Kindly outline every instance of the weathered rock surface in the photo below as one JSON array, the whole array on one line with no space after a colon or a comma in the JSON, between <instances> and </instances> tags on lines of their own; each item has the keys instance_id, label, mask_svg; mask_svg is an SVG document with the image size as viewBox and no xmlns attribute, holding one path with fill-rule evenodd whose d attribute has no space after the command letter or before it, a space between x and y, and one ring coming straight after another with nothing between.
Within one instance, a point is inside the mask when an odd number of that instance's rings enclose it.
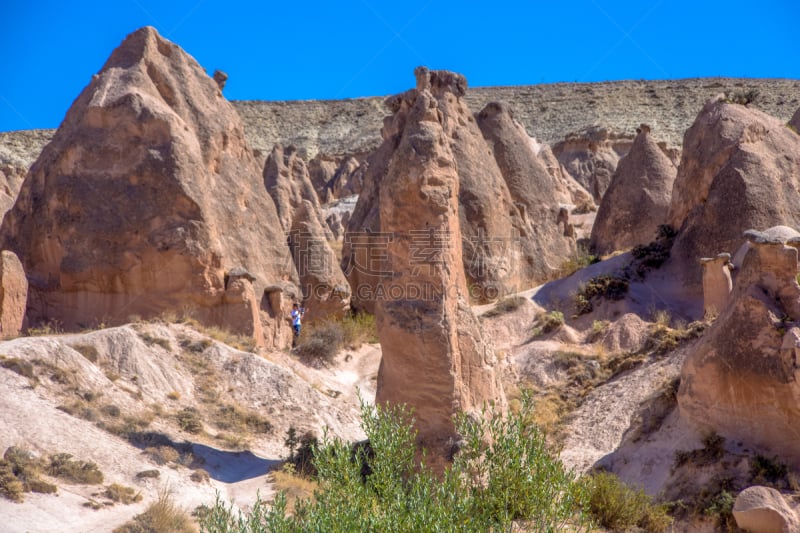
<instances>
[{"instance_id":1,"label":"weathered rock surface","mask_svg":"<svg viewBox=\"0 0 800 533\"><path fill-rule=\"evenodd\" d=\"M736 498L732 512L738 527L753 533L791 533L800 531L800 521L795 510L788 504L780 492L772 488L761 486L753 486L742 491Z\"/></svg>"},{"instance_id":2,"label":"weathered rock surface","mask_svg":"<svg viewBox=\"0 0 800 533\"><path fill-rule=\"evenodd\" d=\"M669 215L669 224L679 232L672 250L668 268L681 275L686 290L697 293L701 285L701 272L696 263L699 258L713 256L721 252L735 252L744 241L741 234L749 228L766 228L778 225L800 227L800 136L796 135L779 120L756 110L717 99L709 101L685 136L683 155L674 186Z\"/></svg>"},{"instance_id":3,"label":"weathered rock surface","mask_svg":"<svg viewBox=\"0 0 800 533\"><path fill-rule=\"evenodd\" d=\"M68 328L124 323L132 315L151 317L164 311L189 309L203 322L225 326L225 274L240 266L252 274L254 293L270 338L291 335L288 326L274 320L275 310L265 309L264 289L282 280L297 280L273 204L264 187L238 115L200 65L181 49L147 26L129 35L75 101L53 139L30 170L14 207L9 211L0 230L3 247L18 253L30 281L29 317L35 321L56 320Z\"/></svg>"},{"instance_id":4,"label":"weathered rock surface","mask_svg":"<svg viewBox=\"0 0 800 533\"><path fill-rule=\"evenodd\" d=\"M28 293L28 282L22 265L17 256L12 251L4 250L0 255L0 336L5 337L15 336L19 334L23 327L26 312Z\"/></svg>"},{"instance_id":5,"label":"weathered rock surface","mask_svg":"<svg viewBox=\"0 0 800 533\"><path fill-rule=\"evenodd\" d=\"M459 123L449 119L447 106L460 104L457 97L467 84L463 76L445 71L429 71L422 67L416 69L417 88L402 95L394 119L396 148L380 190L380 216L383 229L395 235L387 247L387 263L391 272L381 280L391 298L377 301L378 332L383 353L375 402L408 405L414 409L419 441L439 458L446 456L456 435L453 420L455 413L480 411L485 402L497 401L501 409L505 402L502 387L494 371L495 355L481 333L480 324L470 308L459 243L444 241L421 260L415 252L415 236L421 231L433 238L460 234L459 197L459 177L452 139L459 131ZM397 294L392 294L393 287L399 287Z\"/></svg>"},{"instance_id":6,"label":"weathered rock surface","mask_svg":"<svg viewBox=\"0 0 800 533\"><path fill-rule=\"evenodd\" d=\"M543 165L550 175L554 178L559 202L566 205L573 205L583 210L592 210L596 209L595 203L592 195L571 176L555 156L550 146L545 144L535 143L534 150Z\"/></svg>"},{"instance_id":7,"label":"weathered rock surface","mask_svg":"<svg viewBox=\"0 0 800 533\"><path fill-rule=\"evenodd\" d=\"M308 200L304 200L294 214L294 218L289 236L289 244L294 262L300 278L300 283L303 294L303 303L307 311L307 320L311 321L343 316L349 308L350 298L350 289L347 280L341 270L337 257L329 245L325 230L320 223L318 210Z\"/></svg>"},{"instance_id":8,"label":"weathered rock surface","mask_svg":"<svg viewBox=\"0 0 800 533\"><path fill-rule=\"evenodd\" d=\"M591 247L598 254L607 254L617 250L625 250L639 244L647 244L657 238L658 226L665 223L670 204L671 193L677 170L650 134L649 126L641 125L628 154L621 159L600 204L591 235Z\"/></svg>"},{"instance_id":9,"label":"weathered rock surface","mask_svg":"<svg viewBox=\"0 0 800 533\"><path fill-rule=\"evenodd\" d=\"M448 93L437 100L437 112L452 124L453 134L446 138L455 161L460 183L459 201L460 235L452 234L445 236L449 243L462 246L462 258L472 297L479 301L488 301L500 295L521 290L549 278L575 249L575 239L567 223L559 224L560 196L555 181L533 152L531 140L501 104L491 104L478 115L479 127L463 99L467 81L450 86ZM368 158L363 187L355 210L349 222L343 250L343 267L354 289L354 301L358 307L368 309L371 304L359 295L358 286L374 287L381 276L372 273L354 272L353 266L373 262L379 269L381 249L385 249L387 234L376 206L382 185L396 152L408 109L418 95L412 90L386 100L393 116L387 118L383 129L384 143ZM423 255L434 250L424 250L438 245L419 236L416 253ZM353 242L357 238L365 242Z\"/></svg>"},{"instance_id":10,"label":"weathered rock surface","mask_svg":"<svg viewBox=\"0 0 800 533\"><path fill-rule=\"evenodd\" d=\"M726 307L732 290L732 280L730 270L730 264L731 257L729 253L722 253L712 258L701 258L700 261L703 271L703 300L704 316L710 316L715 315Z\"/></svg>"},{"instance_id":11,"label":"weathered rock surface","mask_svg":"<svg viewBox=\"0 0 800 533\"><path fill-rule=\"evenodd\" d=\"M796 133L800 134L800 109L798 109L790 120L788 124L793 128Z\"/></svg>"},{"instance_id":12,"label":"weathered rock surface","mask_svg":"<svg viewBox=\"0 0 800 533\"><path fill-rule=\"evenodd\" d=\"M800 352L800 287L796 280L798 269L798 242L783 243L762 233L748 232L750 247L735 281L729 301L713 324L690 352L682 369L678 402L681 414L701 431L714 431L725 438L770 456L776 454L790 464L800 464L800 450L797 446L796 429L800 423L800 387L798 383L797 357Z\"/></svg>"},{"instance_id":13,"label":"weathered rock surface","mask_svg":"<svg viewBox=\"0 0 800 533\"><path fill-rule=\"evenodd\" d=\"M267 159L263 171L264 185L274 201L280 223L284 231L288 233L292 227L295 212L305 200L310 202L315 213L319 216L320 203L304 160L300 157L294 147L286 148L276 145Z\"/></svg>"}]
</instances>

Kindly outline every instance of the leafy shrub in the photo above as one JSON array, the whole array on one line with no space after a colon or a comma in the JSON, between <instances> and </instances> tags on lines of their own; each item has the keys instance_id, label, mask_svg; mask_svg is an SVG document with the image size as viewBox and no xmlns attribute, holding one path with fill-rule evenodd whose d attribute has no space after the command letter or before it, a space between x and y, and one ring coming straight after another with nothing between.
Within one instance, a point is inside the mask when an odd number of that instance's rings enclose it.
<instances>
[{"instance_id":1,"label":"leafy shrub","mask_svg":"<svg viewBox=\"0 0 800 533\"><path fill-rule=\"evenodd\" d=\"M613 275L602 275L591 278L584 285L583 283L575 297L575 304L578 315L589 313L594 309L593 298L603 298L613 300L620 300L624 298L627 293L629 286L629 280L621 275L615 274Z\"/></svg>"},{"instance_id":2,"label":"leafy shrub","mask_svg":"<svg viewBox=\"0 0 800 533\"><path fill-rule=\"evenodd\" d=\"M551 311L538 316L532 331L534 337L554 331L563 326L565 322L563 313L559 311Z\"/></svg>"},{"instance_id":3,"label":"leafy shrub","mask_svg":"<svg viewBox=\"0 0 800 533\"><path fill-rule=\"evenodd\" d=\"M785 480L788 474L788 469L786 465L779 460L777 456L770 458L764 455L758 454L751 461L750 473L753 479L754 483L761 484L774 484Z\"/></svg>"},{"instance_id":4,"label":"leafy shrub","mask_svg":"<svg viewBox=\"0 0 800 533\"><path fill-rule=\"evenodd\" d=\"M293 516L287 515L287 498L281 492L272 505L258 501L249 514L238 513L219 499L200 519L201 532L292 531L507 531L515 520L527 521L530 531L558 531L568 526L572 532L585 530L588 520L581 510L586 501L585 488L546 446L543 433L529 422L533 405L526 395L519 413L505 418L496 413L484 412L482 419L469 419L464 415L457 420L458 433L463 436L463 444L453 463L440 475L416 460L415 435L406 410L375 408L362 404L362 425L370 445L354 448L348 443L325 437L315 451L314 463L318 472L319 488L312 499L297 500Z\"/></svg>"},{"instance_id":5,"label":"leafy shrub","mask_svg":"<svg viewBox=\"0 0 800 533\"><path fill-rule=\"evenodd\" d=\"M626 531L636 526L653 533L665 532L673 520L667 515L666 507L653 504L652 499L641 490L634 489L626 485L614 474L605 472L594 474L590 479L589 484L590 489L589 508L591 513L601 525L614 531Z\"/></svg>"}]
</instances>

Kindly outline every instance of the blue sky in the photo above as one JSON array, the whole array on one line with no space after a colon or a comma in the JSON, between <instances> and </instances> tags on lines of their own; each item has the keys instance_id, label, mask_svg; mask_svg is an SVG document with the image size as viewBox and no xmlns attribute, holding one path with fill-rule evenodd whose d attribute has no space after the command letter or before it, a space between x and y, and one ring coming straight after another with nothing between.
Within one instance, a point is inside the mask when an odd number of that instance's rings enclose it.
<instances>
[{"instance_id":1,"label":"blue sky","mask_svg":"<svg viewBox=\"0 0 800 533\"><path fill-rule=\"evenodd\" d=\"M231 76L224 92L228 98L273 100L342 98L393 94L413 86L413 68L419 64L465 73L471 86L504 85L631 79L666 79L711 76L800 78L800 59L796 37L800 11L799 0L773 0L716 2L675 0L613 1L609 0L450 2L440 0L289 2L126 0L84 2L4 0L0 14L0 130L57 127L71 103L127 33L148 24L192 54L210 72L219 67Z\"/></svg>"}]
</instances>

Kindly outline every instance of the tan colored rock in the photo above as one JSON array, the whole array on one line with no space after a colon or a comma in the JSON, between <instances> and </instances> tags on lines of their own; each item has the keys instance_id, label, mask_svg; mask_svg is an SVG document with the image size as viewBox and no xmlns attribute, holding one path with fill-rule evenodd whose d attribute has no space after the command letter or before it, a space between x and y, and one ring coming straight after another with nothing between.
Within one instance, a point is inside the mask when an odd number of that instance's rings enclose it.
<instances>
[{"instance_id":1,"label":"tan colored rock","mask_svg":"<svg viewBox=\"0 0 800 533\"><path fill-rule=\"evenodd\" d=\"M264 184L274 202L281 225L284 231L288 233L291 229L294 218L294 213L304 201L309 201L317 215L319 211L320 205L319 199L312 183L305 163L294 148L290 146L286 148L276 145L267 159L263 171Z\"/></svg>"},{"instance_id":2,"label":"tan colored rock","mask_svg":"<svg viewBox=\"0 0 800 533\"><path fill-rule=\"evenodd\" d=\"M563 140L552 145L552 150L558 160L572 177L582 186L591 193L595 201L599 203L611 183L611 179L621 158L626 155L632 145L633 138L630 134L614 132L605 127L593 126L568 135Z\"/></svg>"},{"instance_id":3,"label":"tan colored rock","mask_svg":"<svg viewBox=\"0 0 800 533\"><path fill-rule=\"evenodd\" d=\"M327 240L325 231L318 221L318 216L311 202L304 200L294 214L294 219L289 236L289 243L295 265L299 274L304 306L307 310L306 320L311 321L337 317L342 317L349 308L350 298L350 288L337 259Z\"/></svg>"},{"instance_id":4,"label":"tan colored rock","mask_svg":"<svg viewBox=\"0 0 800 533\"><path fill-rule=\"evenodd\" d=\"M732 513L738 527L752 533L795 533L800 530L800 521L795 510L790 506L780 492L770 487L758 486L752 486L740 492L735 501Z\"/></svg>"},{"instance_id":5,"label":"tan colored rock","mask_svg":"<svg viewBox=\"0 0 800 533\"><path fill-rule=\"evenodd\" d=\"M726 307L733 285L730 271L731 257L729 253L722 253L712 258L701 258L700 260L703 270L703 278L704 316L712 316L716 315Z\"/></svg>"},{"instance_id":6,"label":"tan colored rock","mask_svg":"<svg viewBox=\"0 0 800 533\"><path fill-rule=\"evenodd\" d=\"M611 353L621 353L634 352L638 351L644 347L649 339L650 325L634 313L626 313L618 319L611 322L601 335L600 339L604 348Z\"/></svg>"},{"instance_id":7,"label":"tan colored rock","mask_svg":"<svg viewBox=\"0 0 800 533\"><path fill-rule=\"evenodd\" d=\"M744 241L741 234L750 227L764 228L780 225L800 227L800 137L784 126L781 121L756 110L717 99L709 101L685 136L683 154L674 186L668 223L679 232L672 249L668 266L676 276L680 276L687 290L700 292L702 271L696 267L697 258L713 256L721 251L736 251Z\"/></svg>"},{"instance_id":8,"label":"tan colored rock","mask_svg":"<svg viewBox=\"0 0 800 533\"><path fill-rule=\"evenodd\" d=\"M19 335L23 328L26 312L28 293L28 282L22 265L18 258L12 251L4 250L1 255L0 270L0 336L7 337Z\"/></svg>"},{"instance_id":9,"label":"tan colored rock","mask_svg":"<svg viewBox=\"0 0 800 533\"><path fill-rule=\"evenodd\" d=\"M800 425L800 387L797 380L797 359L800 354L800 287L796 280L798 269L798 249L753 231L746 233L751 246L736 277L730 299L713 324L689 353L682 369L678 402L681 414L700 431L714 431L732 441L744 443L746 447L771 455L776 454L791 464L800 464L800 450L797 446L796 428Z\"/></svg>"},{"instance_id":10,"label":"tan colored rock","mask_svg":"<svg viewBox=\"0 0 800 533\"><path fill-rule=\"evenodd\" d=\"M414 409L419 441L438 459L446 457L456 437L453 416L460 412L475 413L487 402L496 401L501 409L506 405L502 388L494 369L496 361L493 349L482 336L480 324L468 304L469 297L461 259L459 203L459 177L455 155L451 147L459 129L458 123L447 119L447 113L441 109L453 104L466 85L463 76L445 71L431 71L421 67L416 70L417 88L404 95L397 113L405 119L397 125L396 148L380 191L380 215L382 228L395 236L388 246L387 266L392 273L384 277L382 285L391 297L377 301L377 322L383 357L378 376L377 403L406 404ZM421 261L416 251L416 237L422 233L439 242Z\"/></svg>"},{"instance_id":11,"label":"tan colored rock","mask_svg":"<svg viewBox=\"0 0 800 533\"><path fill-rule=\"evenodd\" d=\"M649 126L643 125L639 128L630 150L620 161L599 207L591 235L591 247L596 253L603 255L619 250L626 250L640 244L646 244L655 240L658 234L658 227L666 222L674 180L677 172L676 168L651 136Z\"/></svg>"},{"instance_id":12,"label":"tan colored rock","mask_svg":"<svg viewBox=\"0 0 800 533\"><path fill-rule=\"evenodd\" d=\"M272 201L266 191L236 112L201 66L178 46L162 38L154 28L145 27L129 35L74 102L53 139L30 170L15 205L6 216L0 230L3 247L17 253L31 282L29 316L33 321L57 320L67 328L89 327L100 322L110 325L126 322L130 316L153 317L165 311L191 311L203 323L236 328L225 322L226 274L239 266L251 273L256 301L261 305L265 286L297 279ZM265 336L272 337L290 327L262 316L268 327Z\"/></svg>"},{"instance_id":13,"label":"tan colored rock","mask_svg":"<svg viewBox=\"0 0 800 533\"><path fill-rule=\"evenodd\" d=\"M575 239L572 233L559 228L558 215L561 207L554 180L532 152L530 139L502 105L492 104L479 114L478 121L482 123L483 133L463 99L466 81L462 78L446 96L438 100L437 109L452 125L453 133L447 140L456 162L460 184L459 207L461 235L455 237L462 247L462 258L472 298L483 302L530 287L551 277L575 249ZM394 157L408 111L417 95L415 89L387 99L387 105L394 115L386 118L382 132L384 142L368 159L359 201L348 224L343 250L343 267L353 288L355 307L369 309L372 305L369 297L380 278L378 272L388 239L375 205L391 161ZM372 268L353 272L353 266L369 263Z\"/></svg>"},{"instance_id":14,"label":"tan colored rock","mask_svg":"<svg viewBox=\"0 0 800 533\"><path fill-rule=\"evenodd\" d=\"M796 133L800 134L800 109L798 109L788 123L789 127L790 125Z\"/></svg>"},{"instance_id":15,"label":"tan colored rock","mask_svg":"<svg viewBox=\"0 0 800 533\"><path fill-rule=\"evenodd\" d=\"M595 203L591 194L572 177L554 155L552 149L549 145L537 143L534 149L538 157L550 175L555 179L556 187L559 197L559 201L563 204L569 204L582 207L584 209L596 209Z\"/></svg>"}]
</instances>

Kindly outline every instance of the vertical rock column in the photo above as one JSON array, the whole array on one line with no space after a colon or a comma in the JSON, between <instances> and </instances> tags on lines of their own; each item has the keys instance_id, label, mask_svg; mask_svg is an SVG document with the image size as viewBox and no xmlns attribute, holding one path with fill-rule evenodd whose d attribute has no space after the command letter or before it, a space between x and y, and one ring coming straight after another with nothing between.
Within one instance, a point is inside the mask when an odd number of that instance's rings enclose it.
<instances>
[{"instance_id":1,"label":"vertical rock column","mask_svg":"<svg viewBox=\"0 0 800 533\"><path fill-rule=\"evenodd\" d=\"M459 412L479 411L486 402L495 401L502 407L506 406L502 388L494 370L495 358L492 348L483 338L479 323L469 307L462 258L458 197L459 179L450 145L452 128L439 108L441 98L453 98L454 89L465 82L461 75L418 68L417 89L404 95L398 115L405 115L398 145L380 192L380 212L382 231L393 234L387 248L389 274L384 277L376 307L379 336L383 353L378 379L376 401L380 404L406 404L414 410L419 443L428 449L434 458L445 456L455 435L453 416Z\"/></svg>"}]
</instances>

